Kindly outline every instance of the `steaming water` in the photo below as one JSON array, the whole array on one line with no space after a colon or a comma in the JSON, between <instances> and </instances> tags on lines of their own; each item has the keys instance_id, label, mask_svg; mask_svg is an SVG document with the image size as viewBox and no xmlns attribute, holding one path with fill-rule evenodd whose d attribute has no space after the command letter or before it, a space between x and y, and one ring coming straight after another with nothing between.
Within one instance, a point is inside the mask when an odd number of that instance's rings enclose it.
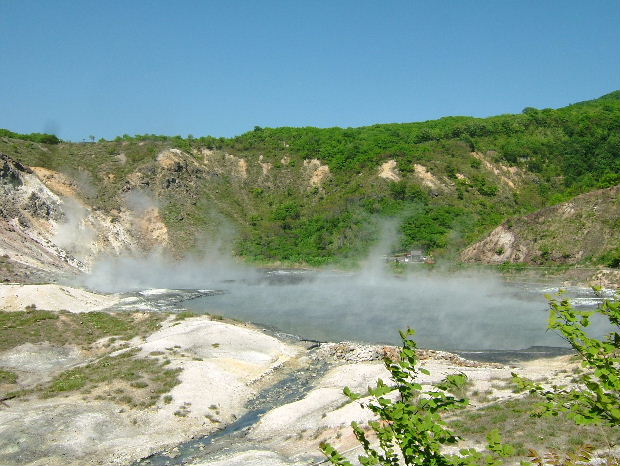
<instances>
[{"instance_id":1,"label":"steaming water","mask_svg":"<svg viewBox=\"0 0 620 466\"><path fill-rule=\"evenodd\" d=\"M452 350L521 349L533 346L568 346L556 333L547 331L548 306L543 294L558 291L544 286L525 286L508 284L496 276L466 273L440 275L415 271L403 278L386 273L382 259L368 263L363 272L355 274L282 270L267 272L245 267L219 255L198 260L172 261L154 255L145 259L117 258L98 263L84 284L95 289L105 291L140 291L152 301L158 292L148 289L222 290L222 294L203 296L204 292L196 292L197 298L181 304L192 309L271 326L285 332L311 339L326 341L350 340L377 343L400 343L397 329L414 328L417 332L416 339L419 345L429 348ZM587 306L595 305L597 301L589 290L573 290L572 297L577 304ZM590 329L595 336L601 336L607 331L602 322L594 322ZM168 299L163 295L162 303Z\"/></svg>"},{"instance_id":2,"label":"steaming water","mask_svg":"<svg viewBox=\"0 0 620 466\"><path fill-rule=\"evenodd\" d=\"M416 328L418 344L423 347L451 350L520 349L532 346L567 346L565 341L554 333L547 331L548 306L540 287L534 289L507 284L494 277L467 277L447 276L443 278L424 276L401 279L396 277L277 271L268 274L264 279L227 282L218 284L225 294L198 298L185 303L188 308L272 326L286 332L317 340L332 341L350 340L377 343L399 344L398 329ZM605 330L601 323L593 323L593 334L602 335ZM596 299L580 297L594 303Z\"/></svg>"}]
</instances>

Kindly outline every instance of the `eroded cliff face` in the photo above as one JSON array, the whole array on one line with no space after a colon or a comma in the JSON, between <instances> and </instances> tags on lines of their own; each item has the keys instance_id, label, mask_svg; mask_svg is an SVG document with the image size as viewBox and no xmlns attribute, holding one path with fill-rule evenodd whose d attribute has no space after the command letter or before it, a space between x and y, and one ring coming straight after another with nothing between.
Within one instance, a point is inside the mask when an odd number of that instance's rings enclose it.
<instances>
[{"instance_id":1,"label":"eroded cliff face","mask_svg":"<svg viewBox=\"0 0 620 466\"><path fill-rule=\"evenodd\" d=\"M4 259L0 278L7 280L38 280L56 274L74 273L84 268L84 264L52 240L56 236L58 224L66 220L66 215L62 208L63 201L43 184L30 168L14 161L4 154L0 154L0 255Z\"/></svg>"},{"instance_id":2,"label":"eroded cliff face","mask_svg":"<svg viewBox=\"0 0 620 466\"><path fill-rule=\"evenodd\" d=\"M257 167L249 167L246 160L227 154L204 153L204 159L175 149L163 149L154 159L126 173L111 173L102 168L99 187L83 185L89 183L79 179L80 173L60 172L37 166L29 167L5 154L0 155L0 281L35 282L50 281L88 271L97 259L103 257L150 253L154 251L182 249L196 236L207 235L187 225L187 219L195 217L197 203L209 203L214 211L223 211L234 218L235 213L226 211L225 205L218 201L220 190L225 191L230 183L241 186L248 177L250 171L254 177ZM261 177L270 178L270 167L265 163L259 166ZM114 200L108 203L102 196ZM218 218L210 223L222 223ZM118 164L123 165L123 160L119 157Z\"/></svg>"},{"instance_id":3,"label":"eroded cliff face","mask_svg":"<svg viewBox=\"0 0 620 466\"><path fill-rule=\"evenodd\" d=\"M620 187L617 186L580 195L567 202L545 208L526 216L505 222L490 233L487 237L465 249L461 255L461 259L467 262L478 262L492 264L500 264L506 262L542 265L547 263L562 264L575 264L590 258L595 259L614 247L618 247L618 233L620 226Z\"/></svg>"},{"instance_id":4,"label":"eroded cliff face","mask_svg":"<svg viewBox=\"0 0 620 466\"><path fill-rule=\"evenodd\" d=\"M74 182L66 176L48 169L26 166L0 153L0 280L26 282L51 280L87 271L96 258L104 254L118 255L122 253L143 251L163 246L168 242L167 230L156 206L127 201L126 206L119 211L107 212L91 208L79 195Z\"/></svg>"}]
</instances>

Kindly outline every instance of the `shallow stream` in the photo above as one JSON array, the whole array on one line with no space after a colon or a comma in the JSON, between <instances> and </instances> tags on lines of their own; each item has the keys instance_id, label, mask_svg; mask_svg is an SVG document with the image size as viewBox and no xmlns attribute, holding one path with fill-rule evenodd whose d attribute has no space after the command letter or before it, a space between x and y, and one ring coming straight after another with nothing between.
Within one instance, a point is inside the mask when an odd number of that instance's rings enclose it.
<instances>
[{"instance_id":1,"label":"shallow stream","mask_svg":"<svg viewBox=\"0 0 620 466\"><path fill-rule=\"evenodd\" d=\"M313 387L315 381L324 374L328 366L316 360L312 366L301 370L292 371L284 378L260 393L246 405L248 412L235 421L224 428L210 435L197 438L181 444L169 451L155 454L136 462L131 466L162 466L188 464L198 461L205 462L226 452L246 450L261 447L258 445L254 445L245 438L249 429L260 420L261 416L270 410L282 405L302 399Z\"/></svg>"}]
</instances>

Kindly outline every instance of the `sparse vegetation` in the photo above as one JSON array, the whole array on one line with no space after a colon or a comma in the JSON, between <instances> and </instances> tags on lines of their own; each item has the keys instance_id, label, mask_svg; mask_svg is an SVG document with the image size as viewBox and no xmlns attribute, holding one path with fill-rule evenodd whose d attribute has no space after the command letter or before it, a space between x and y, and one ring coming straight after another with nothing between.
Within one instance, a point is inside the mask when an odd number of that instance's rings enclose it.
<instances>
[{"instance_id":1,"label":"sparse vegetation","mask_svg":"<svg viewBox=\"0 0 620 466\"><path fill-rule=\"evenodd\" d=\"M549 296L551 311L549 327L563 336L578 353L585 371L577 373L575 379L577 387L546 387L513 374L514 380L523 388L540 395L545 401L539 405L538 416L564 413L578 425L601 424L617 428L620 427L620 300L606 300L594 311L576 310L568 299L559 300ZM611 331L604 339L600 340L589 335L587 329L594 314L606 319L609 323Z\"/></svg>"},{"instance_id":2,"label":"sparse vegetation","mask_svg":"<svg viewBox=\"0 0 620 466\"><path fill-rule=\"evenodd\" d=\"M15 384L17 381L17 376L18 375L13 372L6 370L0 369L0 384Z\"/></svg>"},{"instance_id":3,"label":"sparse vegetation","mask_svg":"<svg viewBox=\"0 0 620 466\"><path fill-rule=\"evenodd\" d=\"M191 311L180 311L182 312L178 312L175 316L175 320L179 321L182 320L199 316L200 315L196 313Z\"/></svg>"},{"instance_id":4,"label":"sparse vegetation","mask_svg":"<svg viewBox=\"0 0 620 466\"><path fill-rule=\"evenodd\" d=\"M8 255L0 255L0 272L5 271L3 272L11 273L13 269L13 267L10 261L10 259Z\"/></svg>"},{"instance_id":5,"label":"sparse vegetation","mask_svg":"<svg viewBox=\"0 0 620 466\"><path fill-rule=\"evenodd\" d=\"M77 314L65 312L52 312L43 310L32 309L22 312L10 312L0 311L0 351L8 349L24 343L34 343L46 341L52 344L59 345L71 344L84 347L89 345L100 339L109 336L114 336L124 340L128 340L134 337L147 335L155 331L166 317L162 314L154 313L145 314L139 313L120 313L112 314L104 312L94 312Z\"/></svg>"},{"instance_id":6,"label":"sparse vegetation","mask_svg":"<svg viewBox=\"0 0 620 466\"><path fill-rule=\"evenodd\" d=\"M483 444L487 433L494 429L500 433L504 441L515 448L514 455L524 461L527 457L530 449L571 453L585 445L592 445L598 448L607 448L615 439L620 432L616 429L603 429L592 426L577 426L565 415L554 417L532 418L531 414L543 400L540 396L529 395L528 396L499 401L474 409L468 409L457 414L448 421L448 425L463 438L472 441Z\"/></svg>"},{"instance_id":7,"label":"sparse vegetation","mask_svg":"<svg viewBox=\"0 0 620 466\"><path fill-rule=\"evenodd\" d=\"M502 443L499 433L495 429L487 434L488 452L482 453L474 449L462 449L459 455L444 454L442 450L445 446L458 444L459 438L442 417L449 412L467 407L468 401L464 398L454 397L453 393L463 392L468 378L462 374L450 375L431 389L425 390L416 380L418 373L429 374L427 370L419 367L415 343L411 338L414 331L400 332L403 344L397 362L386 357L385 365L391 376L392 385L388 385L379 379L375 388L369 389L370 398L359 402L378 417L379 421L369 421L367 430L353 421L352 427L356 437L364 449L364 454L359 456L360 464L398 466L403 460L406 465L474 465L478 464L495 465L501 464L501 458L514 454L513 448ZM351 466L350 462L328 443L321 443L321 449L332 464L340 466ZM364 395L353 393L346 386L343 393L352 400L360 400ZM396 391L397 398L386 396ZM369 436L367 431L372 431L373 437Z\"/></svg>"},{"instance_id":8,"label":"sparse vegetation","mask_svg":"<svg viewBox=\"0 0 620 466\"><path fill-rule=\"evenodd\" d=\"M181 369L169 369L163 368L161 363L154 359L135 357L139 350L135 349L126 351L116 356L106 356L92 363L66 371L55 378L48 384L23 393L37 393L44 397L51 397L78 390L82 390L92 394L94 398L105 399L122 403L135 407L147 407L155 404L162 394L169 392L173 387L179 383L178 374Z\"/></svg>"},{"instance_id":9,"label":"sparse vegetation","mask_svg":"<svg viewBox=\"0 0 620 466\"><path fill-rule=\"evenodd\" d=\"M501 465L505 457L527 457L533 461L520 463L541 466L547 464L571 466L589 461L595 448L604 448L608 451L615 446L620 432L620 300L607 300L595 311L576 311L568 300L559 301L549 297L551 307L550 328L559 332L579 354L585 371L576 373L575 387L546 386L512 375L518 391L528 389L531 395L488 404L480 408L453 413L448 424L442 415L467 406L465 375L450 375L433 390L424 391L416 379L418 373L429 373L417 367L416 344L409 338L414 332L401 333L403 345L398 362L385 358L385 364L391 375L391 386L378 379L376 388L370 390L371 399L359 402L378 417L379 421L369 421L367 428L352 422L352 428L365 453L358 458L362 464L398 466L403 459L406 465ZM480 442L486 436L490 453L485 455L474 449L461 449L458 455L443 454L442 445L456 444L462 437ZM613 330L602 340L590 337L585 330L595 312L608 320ZM333 465L351 466L350 462L329 443L321 443L321 449ZM352 400L359 400L363 395L353 393L345 386L344 393ZM610 457L607 464L618 465L618 458ZM396 398L385 396L395 391L399 394ZM534 448L541 448L550 453L541 454ZM367 436L371 430L375 437Z\"/></svg>"}]
</instances>

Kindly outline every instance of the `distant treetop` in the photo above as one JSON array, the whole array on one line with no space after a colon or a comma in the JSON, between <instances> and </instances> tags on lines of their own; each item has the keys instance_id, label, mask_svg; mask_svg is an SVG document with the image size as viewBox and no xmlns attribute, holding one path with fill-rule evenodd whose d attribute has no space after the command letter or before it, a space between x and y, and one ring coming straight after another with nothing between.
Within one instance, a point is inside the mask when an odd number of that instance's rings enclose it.
<instances>
[{"instance_id":1,"label":"distant treetop","mask_svg":"<svg viewBox=\"0 0 620 466\"><path fill-rule=\"evenodd\" d=\"M39 143L48 144L58 144L62 142L56 135L44 133L38 133L22 134L13 132L9 130L0 128L0 137L9 137L9 138L25 140Z\"/></svg>"}]
</instances>

